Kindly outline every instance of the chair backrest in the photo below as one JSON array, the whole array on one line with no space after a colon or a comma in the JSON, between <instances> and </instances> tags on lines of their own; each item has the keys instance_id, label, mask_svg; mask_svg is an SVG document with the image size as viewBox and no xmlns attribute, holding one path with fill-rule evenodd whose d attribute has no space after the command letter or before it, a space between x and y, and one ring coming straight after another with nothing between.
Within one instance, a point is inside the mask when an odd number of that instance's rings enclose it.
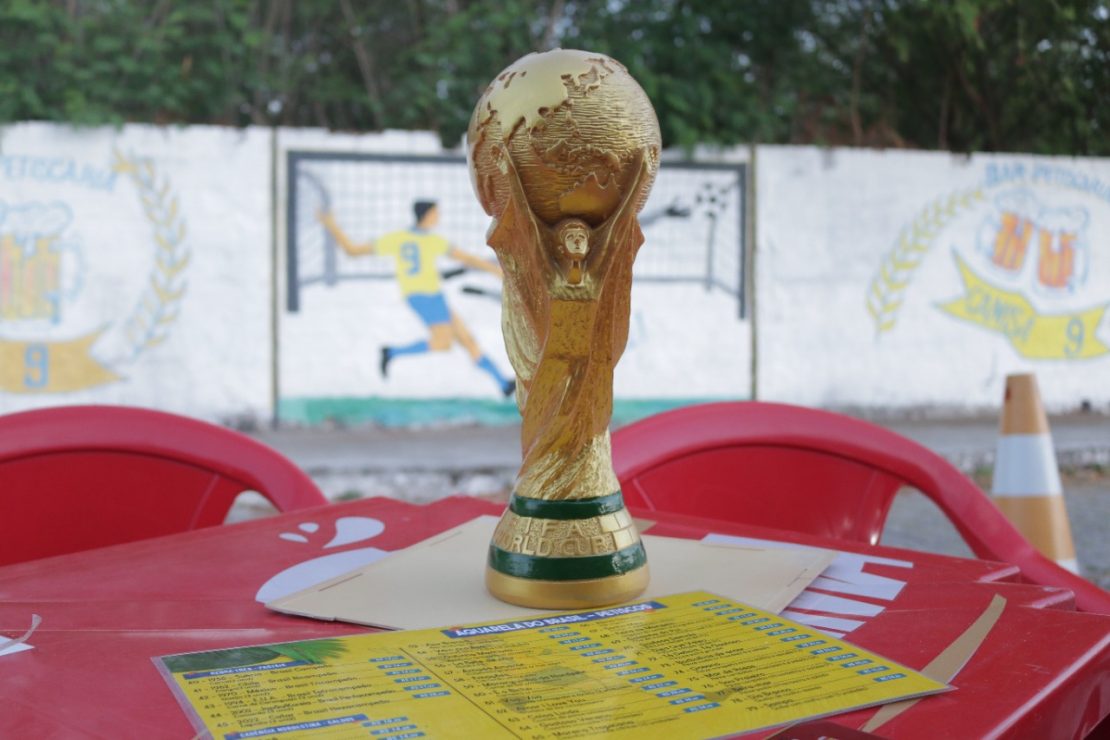
<instances>
[{"instance_id":1,"label":"chair backrest","mask_svg":"<svg viewBox=\"0 0 1110 740\"><path fill-rule=\"evenodd\" d=\"M221 524L238 493L251 489L265 496L281 511L324 505L328 500L299 468L276 451L238 432L194 419L153 410L112 406L66 406L0 416L0 565Z\"/></svg>"},{"instance_id":2,"label":"chair backrest","mask_svg":"<svg viewBox=\"0 0 1110 740\"><path fill-rule=\"evenodd\" d=\"M614 466L628 506L715 518L876 545L895 493L903 486L911 486L930 498L943 512L978 557L1016 564L1030 582L1072 589L1079 609L1110 613L1110 594L1043 557L1011 524L983 491L946 460L910 439L873 424L834 413L789 405L759 402L725 402L686 407L658 414L618 429L612 436Z\"/></svg>"}]
</instances>

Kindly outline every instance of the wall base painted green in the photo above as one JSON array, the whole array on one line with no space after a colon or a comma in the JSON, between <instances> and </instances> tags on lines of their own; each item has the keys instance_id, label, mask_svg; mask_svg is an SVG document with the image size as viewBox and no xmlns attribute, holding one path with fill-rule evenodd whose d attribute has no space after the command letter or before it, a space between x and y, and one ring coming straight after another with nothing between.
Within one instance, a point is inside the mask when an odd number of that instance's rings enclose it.
<instances>
[{"instance_id":1,"label":"wall base painted green","mask_svg":"<svg viewBox=\"0 0 1110 740\"><path fill-rule=\"evenodd\" d=\"M348 425L374 425L390 427L479 424L496 426L519 423L520 416L515 402L509 400L455 399L408 399L369 397L302 397L280 399L278 406L278 419L283 423L313 426L329 423ZM618 426L664 411L683 406L725 399L703 398L681 399L635 399L614 401L613 423Z\"/></svg>"}]
</instances>

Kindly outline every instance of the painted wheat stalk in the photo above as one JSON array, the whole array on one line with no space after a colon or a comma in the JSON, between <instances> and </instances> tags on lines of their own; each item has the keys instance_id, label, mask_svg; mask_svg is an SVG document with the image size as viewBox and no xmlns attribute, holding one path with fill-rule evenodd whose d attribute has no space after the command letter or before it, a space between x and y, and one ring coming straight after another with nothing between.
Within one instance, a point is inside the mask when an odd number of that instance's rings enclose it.
<instances>
[{"instance_id":1,"label":"painted wheat stalk","mask_svg":"<svg viewBox=\"0 0 1110 740\"><path fill-rule=\"evenodd\" d=\"M874 321L879 335L895 327L898 312L903 304L903 295L913 276L939 234L956 216L984 198L982 189L950 193L937 199L920 212L911 224L902 229L895 244L885 256L869 287L867 294L867 309Z\"/></svg>"},{"instance_id":2,"label":"painted wheat stalk","mask_svg":"<svg viewBox=\"0 0 1110 740\"><path fill-rule=\"evenodd\" d=\"M152 227L156 249L154 266L138 305L125 324L125 333L136 355L145 349L158 345L165 340L169 327L177 318L187 285L182 274L190 261L190 253L184 242L186 227L179 213L179 200L172 191L168 177L159 180L152 159L128 157L116 150L115 171L128 175L137 189L145 216Z\"/></svg>"}]
</instances>

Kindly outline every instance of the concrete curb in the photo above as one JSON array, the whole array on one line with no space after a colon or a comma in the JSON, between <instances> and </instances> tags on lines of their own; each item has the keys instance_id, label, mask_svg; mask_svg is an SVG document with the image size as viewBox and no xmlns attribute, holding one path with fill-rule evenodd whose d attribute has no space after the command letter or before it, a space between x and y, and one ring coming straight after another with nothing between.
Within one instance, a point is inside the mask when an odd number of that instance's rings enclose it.
<instances>
[{"instance_id":1,"label":"concrete curb","mask_svg":"<svg viewBox=\"0 0 1110 740\"><path fill-rule=\"evenodd\" d=\"M392 472L462 474L516 469L519 462L519 425L494 427L469 426L419 429L405 429L369 427L344 429L300 428L255 431L250 435L283 453L309 473L359 473ZM996 419L950 419L885 421L879 424L930 448L966 473L989 468L993 465L998 432ZM1110 417L1080 415L1049 420L1059 465L1063 468L1110 466Z\"/></svg>"}]
</instances>

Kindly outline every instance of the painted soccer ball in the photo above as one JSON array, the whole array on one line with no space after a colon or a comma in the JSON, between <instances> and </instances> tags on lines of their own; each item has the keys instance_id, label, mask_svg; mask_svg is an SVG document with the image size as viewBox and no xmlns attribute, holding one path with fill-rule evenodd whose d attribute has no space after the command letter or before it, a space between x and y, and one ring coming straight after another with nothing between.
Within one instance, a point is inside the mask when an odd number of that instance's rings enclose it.
<instances>
[{"instance_id":1,"label":"painted soccer ball","mask_svg":"<svg viewBox=\"0 0 1110 740\"><path fill-rule=\"evenodd\" d=\"M635 206L637 211L643 206L657 170L661 143L658 121L646 94L620 63L600 53L558 49L524 56L499 74L481 97L472 116L468 131L468 154L472 184L487 214L499 219L509 196L509 181L499 158L510 156L521 179L526 198L537 217L551 226L570 216L579 218L596 227L616 209L635 174L634 158L639 151L646 150L652 175L643 181Z\"/></svg>"}]
</instances>

